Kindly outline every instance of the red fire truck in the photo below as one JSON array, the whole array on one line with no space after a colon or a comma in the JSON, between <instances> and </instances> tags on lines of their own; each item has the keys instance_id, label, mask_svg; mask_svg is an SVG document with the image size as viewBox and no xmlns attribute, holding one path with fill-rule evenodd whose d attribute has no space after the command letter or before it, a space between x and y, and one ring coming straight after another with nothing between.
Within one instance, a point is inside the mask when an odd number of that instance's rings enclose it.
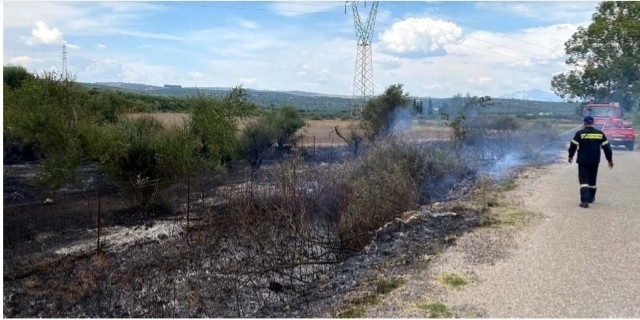
<instances>
[{"instance_id":1,"label":"red fire truck","mask_svg":"<svg viewBox=\"0 0 640 320\"><path fill-rule=\"evenodd\" d=\"M604 132L612 146L624 146L630 150L634 150L634 145L637 134L636 130L630 125L632 125L631 121L625 120L622 116L622 110L617 102L599 103L590 101L583 107L583 116L591 115L594 119L594 126Z\"/></svg>"}]
</instances>

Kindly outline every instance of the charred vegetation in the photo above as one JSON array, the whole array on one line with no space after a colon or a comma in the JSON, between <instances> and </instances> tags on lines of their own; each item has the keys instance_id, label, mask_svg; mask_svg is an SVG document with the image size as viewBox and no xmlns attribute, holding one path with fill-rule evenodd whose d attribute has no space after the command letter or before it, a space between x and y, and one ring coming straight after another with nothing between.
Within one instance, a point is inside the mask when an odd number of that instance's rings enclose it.
<instances>
[{"instance_id":1,"label":"charred vegetation","mask_svg":"<svg viewBox=\"0 0 640 320\"><path fill-rule=\"evenodd\" d=\"M30 140L50 162L25 162L5 167L4 222L4 316L13 317L310 317L331 314L342 301L340 296L375 278L377 270L385 269L397 273L452 244L451 238L483 222L483 208L452 206L451 200L465 201L478 176L505 171L527 162L539 161L541 131L516 119L484 117L481 99L470 99L452 122L444 122L454 134L438 141L414 141L403 136L403 131L414 124L401 85L389 88L390 97L381 97L372 103L371 117L381 116L366 127L356 154L349 146L312 148L296 145L294 134L302 125L293 108L273 111L238 130L236 121L254 112L240 90L219 99L198 95L189 100L196 115L183 125L167 130L151 119L119 120L118 116L103 118L103 112L86 113L79 107L77 127L60 124L68 135L78 134L74 143L47 150L45 142L56 137ZM28 137L30 118L10 108L11 135ZM42 183L39 173L70 160L62 173ZM63 153L70 147L77 147L85 156ZM93 130L83 126L85 119L94 125ZM535 135L529 145L527 135Z\"/></svg>"}]
</instances>

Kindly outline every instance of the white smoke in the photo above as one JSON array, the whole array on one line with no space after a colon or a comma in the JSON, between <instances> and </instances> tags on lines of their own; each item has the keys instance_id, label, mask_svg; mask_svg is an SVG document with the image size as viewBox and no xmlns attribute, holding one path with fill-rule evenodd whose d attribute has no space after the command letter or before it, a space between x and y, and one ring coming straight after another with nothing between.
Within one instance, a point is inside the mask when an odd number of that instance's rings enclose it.
<instances>
[{"instance_id":1,"label":"white smoke","mask_svg":"<svg viewBox=\"0 0 640 320\"><path fill-rule=\"evenodd\" d=\"M401 136L399 137L405 136L412 129L413 123L413 115L409 108L399 108L394 111L393 117L393 121L392 125L388 134L391 136Z\"/></svg>"}]
</instances>

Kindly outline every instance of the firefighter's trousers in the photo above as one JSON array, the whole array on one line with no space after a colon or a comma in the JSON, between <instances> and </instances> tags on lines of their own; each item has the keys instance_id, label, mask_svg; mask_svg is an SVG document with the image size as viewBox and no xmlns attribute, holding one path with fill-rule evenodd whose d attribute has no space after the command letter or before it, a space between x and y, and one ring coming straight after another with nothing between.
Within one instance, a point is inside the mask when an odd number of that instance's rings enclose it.
<instances>
[{"instance_id":1,"label":"firefighter's trousers","mask_svg":"<svg viewBox=\"0 0 640 320\"><path fill-rule=\"evenodd\" d=\"M581 202L583 203L594 202L597 189L596 184L599 164L592 165L582 164L578 164L578 171L580 187L580 192Z\"/></svg>"}]
</instances>

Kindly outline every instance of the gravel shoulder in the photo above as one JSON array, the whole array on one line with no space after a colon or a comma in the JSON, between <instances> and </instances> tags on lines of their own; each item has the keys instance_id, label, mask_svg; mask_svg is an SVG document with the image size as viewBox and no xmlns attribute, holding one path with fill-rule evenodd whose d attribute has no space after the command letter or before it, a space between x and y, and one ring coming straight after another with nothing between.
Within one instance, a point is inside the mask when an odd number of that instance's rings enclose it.
<instances>
[{"instance_id":1,"label":"gravel shoulder","mask_svg":"<svg viewBox=\"0 0 640 320\"><path fill-rule=\"evenodd\" d=\"M367 317L423 317L432 315L424 306L434 302L445 304L449 316L462 317L517 318L556 318L560 317L583 318L640 318L640 184L640 152L614 150L615 169L610 170L602 162L598 179L598 192L596 202L588 209L580 208L577 166L565 162L565 153L559 153L557 162L547 166L527 169L516 180L518 187L504 195L511 205L527 212L531 218L526 225L479 228L457 239L456 244L439 255L424 268L415 270L405 275L405 285L387 296L382 304L368 310ZM468 284L456 289L445 286L437 277L446 272L455 272L468 280Z\"/></svg>"}]
</instances>

